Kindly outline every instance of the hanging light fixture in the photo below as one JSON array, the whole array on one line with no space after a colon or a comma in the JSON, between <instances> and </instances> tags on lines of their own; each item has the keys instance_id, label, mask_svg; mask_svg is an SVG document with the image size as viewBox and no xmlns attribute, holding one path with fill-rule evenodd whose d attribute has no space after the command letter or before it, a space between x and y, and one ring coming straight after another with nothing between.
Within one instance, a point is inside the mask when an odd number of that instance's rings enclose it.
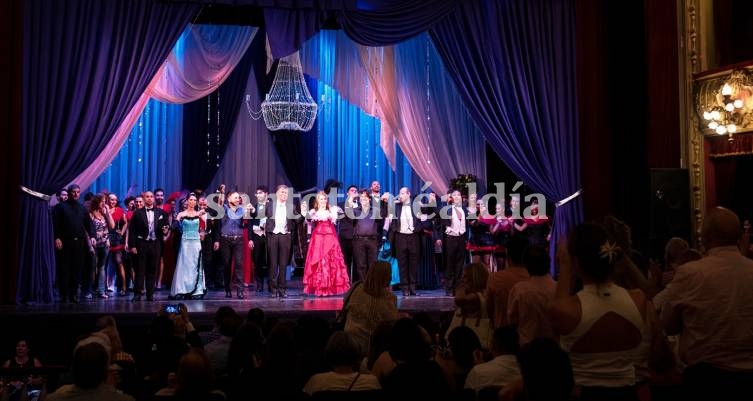
<instances>
[{"instance_id":1,"label":"hanging light fixture","mask_svg":"<svg viewBox=\"0 0 753 401\"><path fill-rule=\"evenodd\" d=\"M751 123L749 116L753 104L753 80L746 70L739 69L733 71L727 76L702 82L698 88L696 101L702 130L719 135L728 135L731 142L733 139L733 135L743 129L749 130Z\"/></svg>"},{"instance_id":2,"label":"hanging light fixture","mask_svg":"<svg viewBox=\"0 0 753 401\"><path fill-rule=\"evenodd\" d=\"M310 131L317 117L318 105L313 99L306 85L298 52L280 59L272 86L261 105L261 113L268 129L272 131L281 130ZM246 100L247 108L252 118L258 118L259 112L254 112L250 105L250 95L246 94Z\"/></svg>"}]
</instances>

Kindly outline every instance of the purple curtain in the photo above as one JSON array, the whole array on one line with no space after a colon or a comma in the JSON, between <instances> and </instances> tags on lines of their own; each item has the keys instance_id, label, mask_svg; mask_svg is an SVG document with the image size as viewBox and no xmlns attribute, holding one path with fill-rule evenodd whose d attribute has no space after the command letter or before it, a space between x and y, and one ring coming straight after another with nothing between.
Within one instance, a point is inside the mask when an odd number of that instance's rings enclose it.
<instances>
[{"instance_id":1,"label":"purple curtain","mask_svg":"<svg viewBox=\"0 0 753 401\"><path fill-rule=\"evenodd\" d=\"M264 12L265 27L273 60L288 56L299 50L303 42L314 36L321 28L327 17L327 12L314 9L309 9L287 10L266 8Z\"/></svg>"},{"instance_id":2,"label":"purple curtain","mask_svg":"<svg viewBox=\"0 0 753 401\"><path fill-rule=\"evenodd\" d=\"M367 46L385 46L404 41L426 31L435 24L457 10L461 0L401 0L400 1L360 2L358 10L345 8L339 10L319 8L308 8L304 5L283 9L265 8L264 13L265 25L268 35L271 52L274 59L288 56L301 48L302 43L312 37L325 25L326 21L335 17L348 36L356 43Z\"/></svg>"},{"instance_id":3,"label":"purple curtain","mask_svg":"<svg viewBox=\"0 0 753 401\"><path fill-rule=\"evenodd\" d=\"M462 0L405 0L384 2L379 7L375 4L374 8L369 10L347 11L341 13L339 21L343 29L350 38L357 43L367 46L382 46L395 44L408 39L426 31L437 23L456 11Z\"/></svg>"},{"instance_id":4,"label":"purple curtain","mask_svg":"<svg viewBox=\"0 0 753 401\"><path fill-rule=\"evenodd\" d=\"M21 183L25 187L43 194L52 194L87 168L105 147L120 124L134 105L156 73L185 26L198 9L198 5L158 3L151 0L117 1L82 0L27 0L24 19L23 92L23 119ZM17 302L53 302L54 263L52 228L47 201L22 191L21 219L24 223L19 232L19 266Z\"/></svg>"},{"instance_id":5,"label":"purple curtain","mask_svg":"<svg viewBox=\"0 0 753 401\"><path fill-rule=\"evenodd\" d=\"M579 142L576 104L575 41L575 0L477 0L464 3L460 10L435 26L430 32L436 46L476 122L490 145L515 174L550 201L557 202L580 190ZM553 242L582 220L582 205L579 197L555 210Z\"/></svg>"}]
</instances>

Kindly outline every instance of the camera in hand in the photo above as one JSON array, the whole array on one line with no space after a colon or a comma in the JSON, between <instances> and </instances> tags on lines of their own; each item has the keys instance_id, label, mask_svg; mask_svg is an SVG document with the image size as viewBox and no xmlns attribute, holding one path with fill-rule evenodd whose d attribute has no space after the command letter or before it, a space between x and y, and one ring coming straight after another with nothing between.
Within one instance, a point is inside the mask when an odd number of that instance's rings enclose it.
<instances>
[{"instance_id":1,"label":"camera in hand","mask_svg":"<svg viewBox=\"0 0 753 401\"><path fill-rule=\"evenodd\" d=\"M180 313L180 304L166 304L164 307L164 311L167 313L171 313L178 314Z\"/></svg>"}]
</instances>

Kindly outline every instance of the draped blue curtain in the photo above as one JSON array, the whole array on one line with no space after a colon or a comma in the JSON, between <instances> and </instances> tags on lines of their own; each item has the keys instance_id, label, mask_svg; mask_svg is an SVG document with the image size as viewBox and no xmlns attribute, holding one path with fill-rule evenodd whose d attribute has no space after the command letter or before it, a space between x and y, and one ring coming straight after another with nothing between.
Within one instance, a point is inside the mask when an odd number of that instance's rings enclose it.
<instances>
[{"instance_id":1,"label":"draped blue curtain","mask_svg":"<svg viewBox=\"0 0 753 401\"><path fill-rule=\"evenodd\" d=\"M561 200L580 190L579 142L576 104L575 43L575 0L477 0L465 2L460 10L435 26L431 31L434 42L468 107L492 148L522 180L553 202ZM580 197L556 209L552 239L556 240L583 219Z\"/></svg>"},{"instance_id":2,"label":"draped blue curtain","mask_svg":"<svg viewBox=\"0 0 753 401\"><path fill-rule=\"evenodd\" d=\"M323 109L317 119L317 179L319 187L323 186L328 178L335 178L346 186L355 185L361 188L368 187L373 180L379 181L383 190L396 194L398 189L405 186L417 192L421 182L400 150L397 152L395 172L390 166L379 144L380 120L368 115L362 110L346 101L331 87L320 82L318 86L317 99L324 97Z\"/></svg>"},{"instance_id":3,"label":"draped blue curtain","mask_svg":"<svg viewBox=\"0 0 753 401\"><path fill-rule=\"evenodd\" d=\"M152 190L157 187L165 188L168 193L181 188L181 168L183 133L183 105L165 104L151 98L129 137L108 169L91 185L90 190L95 193L105 190L118 195L121 200L130 195L135 195L147 190Z\"/></svg>"},{"instance_id":4,"label":"draped blue curtain","mask_svg":"<svg viewBox=\"0 0 753 401\"><path fill-rule=\"evenodd\" d=\"M152 79L187 23L199 7L195 5L159 3L148 0L123 1L75 0L46 1L42 0L27 0L25 4L24 26L23 85L23 121L21 183L29 189L46 194L52 194L83 171L104 148L121 122ZM54 264L52 226L47 201L23 192L21 201L19 243L18 302L53 302Z\"/></svg>"}]
</instances>

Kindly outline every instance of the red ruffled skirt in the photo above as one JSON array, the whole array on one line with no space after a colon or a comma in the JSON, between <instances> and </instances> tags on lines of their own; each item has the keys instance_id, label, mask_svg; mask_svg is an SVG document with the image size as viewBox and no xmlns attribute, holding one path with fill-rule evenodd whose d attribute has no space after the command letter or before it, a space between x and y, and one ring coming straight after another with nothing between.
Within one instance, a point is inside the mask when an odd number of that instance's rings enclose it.
<instances>
[{"instance_id":1,"label":"red ruffled skirt","mask_svg":"<svg viewBox=\"0 0 753 401\"><path fill-rule=\"evenodd\" d=\"M319 296L339 295L347 292L350 286L350 281L342 252L334 225L329 221L317 223L312 233L305 263L303 282L304 286L304 293Z\"/></svg>"}]
</instances>

